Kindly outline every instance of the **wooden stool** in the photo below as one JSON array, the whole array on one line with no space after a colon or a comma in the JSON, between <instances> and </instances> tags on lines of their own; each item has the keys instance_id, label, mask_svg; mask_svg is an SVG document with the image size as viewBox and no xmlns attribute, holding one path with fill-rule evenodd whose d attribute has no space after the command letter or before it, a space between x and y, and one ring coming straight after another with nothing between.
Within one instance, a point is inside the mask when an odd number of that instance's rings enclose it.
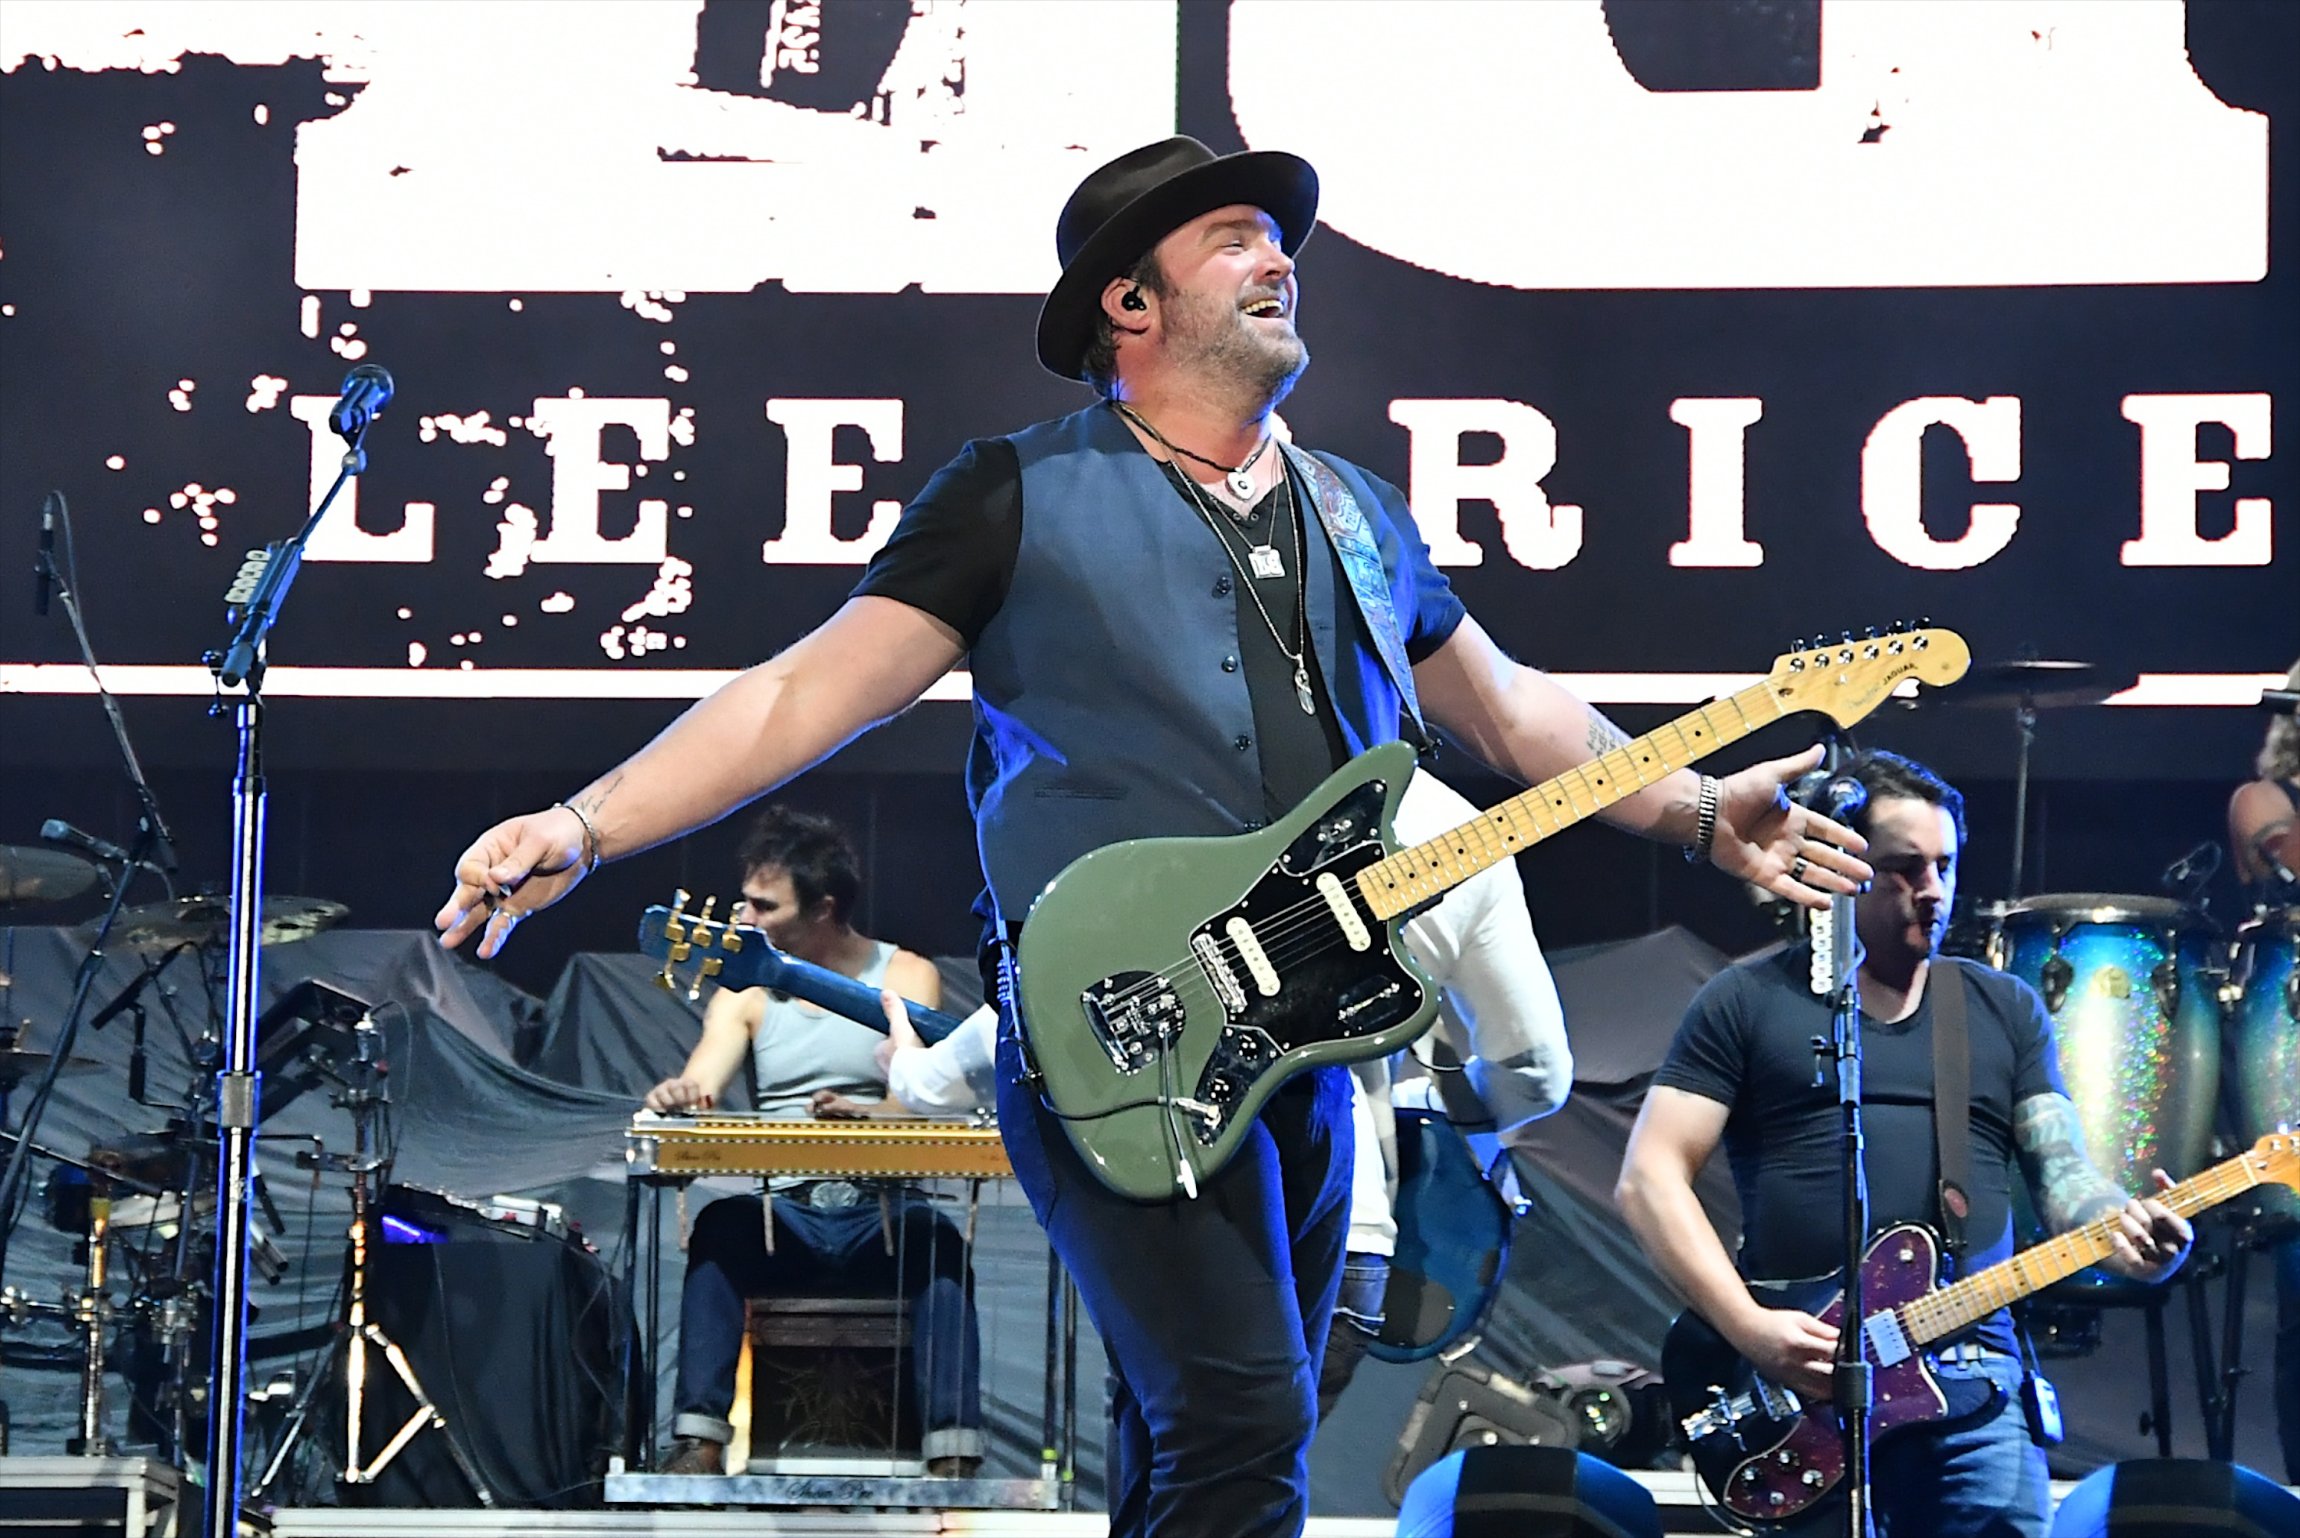
<instances>
[{"instance_id":1,"label":"wooden stool","mask_svg":"<svg viewBox=\"0 0 2300 1538\"><path fill-rule=\"evenodd\" d=\"M763 1472L832 1472L829 1467L796 1467L861 1461L921 1465L919 1404L906 1378L911 1319L905 1300L898 1297L835 1298L809 1297L748 1299L725 1468L731 1473L743 1472L756 1456Z\"/></svg>"}]
</instances>

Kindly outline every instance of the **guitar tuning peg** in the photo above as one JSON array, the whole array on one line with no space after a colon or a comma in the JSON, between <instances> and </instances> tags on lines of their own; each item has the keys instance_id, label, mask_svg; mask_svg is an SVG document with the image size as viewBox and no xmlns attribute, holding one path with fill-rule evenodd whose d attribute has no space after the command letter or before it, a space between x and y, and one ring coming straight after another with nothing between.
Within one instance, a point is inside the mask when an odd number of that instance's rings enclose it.
<instances>
[{"instance_id":1,"label":"guitar tuning peg","mask_svg":"<svg viewBox=\"0 0 2300 1538\"><path fill-rule=\"evenodd\" d=\"M1839 643L1841 645L1850 645L1854 640L1854 636L1849 629L1841 632Z\"/></svg>"},{"instance_id":2,"label":"guitar tuning peg","mask_svg":"<svg viewBox=\"0 0 2300 1538\"><path fill-rule=\"evenodd\" d=\"M1932 619L1928 616L1919 616L1915 622L1914 629L1930 629L1933 625Z\"/></svg>"},{"instance_id":3,"label":"guitar tuning peg","mask_svg":"<svg viewBox=\"0 0 2300 1538\"><path fill-rule=\"evenodd\" d=\"M686 904L692 895L684 888L677 888L673 895L674 901L665 919L664 930L666 938L675 943L683 942L686 938L686 929L682 921Z\"/></svg>"},{"instance_id":4,"label":"guitar tuning peg","mask_svg":"<svg viewBox=\"0 0 2300 1538\"><path fill-rule=\"evenodd\" d=\"M709 949L714 943L714 935L712 927L712 914L717 898L713 895L705 898L695 922L694 935L696 944Z\"/></svg>"},{"instance_id":5,"label":"guitar tuning peg","mask_svg":"<svg viewBox=\"0 0 2300 1538\"><path fill-rule=\"evenodd\" d=\"M672 975L670 964L668 960L662 968L651 976L652 982L667 993L676 993L677 985Z\"/></svg>"},{"instance_id":6,"label":"guitar tuning peg","mask_svg":"<svg viewBox=\"0 0 2300 1538\"><path fill-rule=\"evenodd\" d=\"M1804 637L1800 636L1792 642L1790 649L1793 652L1801 652L1808 649L1807 642Z\"/></svg>"},{"instance_id":7,"label":"guitar tuning peg","mask_svg":"<svg viewBox=\"0 0 2300 1538\"><path fill-rule=\"evenodd\" d=\"M1863 634L1863 640L1873 640L1877 638L1879 634L1878 627L1872 625L1865 628Z\"/></svg>"}]
</instances>

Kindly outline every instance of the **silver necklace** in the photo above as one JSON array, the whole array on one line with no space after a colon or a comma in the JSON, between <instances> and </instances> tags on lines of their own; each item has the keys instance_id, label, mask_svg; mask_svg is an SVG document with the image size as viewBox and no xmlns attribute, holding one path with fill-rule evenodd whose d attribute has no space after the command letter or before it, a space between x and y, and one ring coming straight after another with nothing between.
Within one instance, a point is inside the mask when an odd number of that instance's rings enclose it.
<instances>
[{"instance_id":1,"label":"silver necklace","mask_svg":"<svg viewBox=\"0 0 2300 1538\"><path fill-rule=\"evenodd\" d=\"M1182 456L1220 472L1228 488L1242 501L1250 501L1255 488L1251 472L1272 442L1272 435L1266 432L1251 454L1239 465L1232 467L1175 444L1126 403L1113 400L1111 404L1121 414L1173 454ZM1232 518L1241 518L1240 513L1232 512Z\"/></svg>"},{"instance_id":2,"label":"silver necklace","mask_svg":"<svg viewBox=\"0 0 2300 1538\"><path fill-rule=\"evenodd\" d=\"M1274 546L1263 546L1253 549L1251 575L1212 514L1207 496L1191 478L1169 463L1166 468L1182 485L1187 499L1206 523L1235 569L1247 580L1242 584L1279 651L1293 666L1292 677L1298 704L1304 714L1315 717L1316 706L1306 665L1307 651L1306 620L1307 595L1305 582L1297 606L1297 640L1293 649L1287 646L1251 578L1283 576L1283 565ZM1279 506L1291 524L1290 482L1282 476L1279 487ZM1282 512L1272 512L1273 539ZM1262 557L1266 552L1272 569L1264 572Z\"/></svg>"}]
</instances>

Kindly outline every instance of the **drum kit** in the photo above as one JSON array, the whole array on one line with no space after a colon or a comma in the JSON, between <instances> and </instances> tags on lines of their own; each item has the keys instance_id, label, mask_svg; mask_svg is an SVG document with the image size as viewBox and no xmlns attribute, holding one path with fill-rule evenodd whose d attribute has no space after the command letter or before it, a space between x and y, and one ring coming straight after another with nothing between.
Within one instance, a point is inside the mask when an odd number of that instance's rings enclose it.
<instances>
[{"instance_id":1,"label":"drum kit","mask_svg":"<svg viewBox=\"0 0 2300 1538\"><path fill-rule=\"evenodd\" d=\"M127 1089L130 1100L145 1105L145 1016L155 1003L180 1033L189 1070L184 1096L158 1131L108 1137L78 1157L34 1142L29 1153L47 1166L42 1211L50 1227L71 1237L81 1277L54 1300L13 1285L0 1288L0 1330L58 1322L74 1337L80 1372L79 1412L67 1453L103 1458L117 1450L108 1429L107 1372L121 1372L130 1388L129 1441L156 1444L161 1458L178 1463L197 1443L207 1387L208 1297L212 1284L218 1145L214 1114L218 964L229 918L223 899L188 895L122 909L102 942L106 955L135 957L141 964L132 980L88 1019L91 1030L124 1015L134 1030ZM67 852L0 845L0 915L81 896L108 876L104 868ZM104 1069L102 1061L25 1049L12 1012L0 1013L0 1152L20 1136L9 1101L20 1087L48 1076L84 1076ZM266 902L261 935L266 945L300 940L340 922L347 911L340 903L276 897ZM206 1020L196 1037L177 1021L172 991L152 987L181 957L198 967ZM256 1237L256 1266L273 1277L285 1269L285 1256L260 1232ZM95 946L101 921L91 921L72 932L80 943ZM0 971L0 990L13 981Z\"/></svg>"},{"instance_id":2,"label":"drum kit","mask_svg":"<svg viewBox=\"0 0 2300 1538\"><path fill-rule=\"evenodd\" d=\"M2040 712L2099 703L2127 682L2083 663L2021 660L1973 669L1966 682L1937 694L1943 706L2011 709L2019 732L2010 899L1978 907L1979 936L1968 948L2035 987L2053 1019L2060 1068L2094 1163L2127 1192L2149 1192L2154 1169L2185 1179L2210 1163L2217 1137L2239 1148L2292 1123L2300 1109L2300 908L2267 909L2229 932L2189 890L2175 897L2089 892L2024 895L2029 767ZM2050 1291L2032 1322L2043 1350L2073 1354L2098 1345L2100 1305L2151 1301L2102 1273L2090 1270ZM2300 1211L2279 1187L2228 1211L2236 1253L2296 1237ZM2238 1337L2231 1319L2224 1376L2233 1383ZM2016 1181L2018 1220L2043 1236ZM2229 1266L2232 1309L2241 1308L2241 1263Z\"/></svg>"}]
</instances>

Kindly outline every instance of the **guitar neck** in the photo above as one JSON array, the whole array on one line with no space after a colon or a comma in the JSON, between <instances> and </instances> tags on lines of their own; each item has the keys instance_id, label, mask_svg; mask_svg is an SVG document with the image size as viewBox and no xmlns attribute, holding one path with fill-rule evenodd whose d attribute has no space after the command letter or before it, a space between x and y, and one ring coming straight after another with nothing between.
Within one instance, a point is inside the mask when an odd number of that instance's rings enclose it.
<instances>
[{"instance_id":1,"label":"guitar neck","mask_svg":"<svg viewBox=\"0 0 2300 1538\"><path fill-rule=\"evenodd\" d=\"M2118 1224L2114 1213L2060 1235L1904 1306L1901 1312L1904 1330L1918 1345L1940 1339L2110 1257ZM2156 1200L2185 1219L2212 1208L2261 1183L2250 1155L2239 1155L2159 1194Z\"/></svg>"},{"instance_id":2,"label":"guitar neck","mask_svg":"<svg viewBox=\"0 0 2300 1538\"><path fill-rule=\"evenodd\" d=\"M1782 718L1790 711L1769 679L1684 715L1624 745L1527 790L1446 833L1367 866L1355 876L1361 896L1375 916L1385 920L1417 908L1490 867L1693 764L1718 749Z\"/></svg>"},{"instance_id":3,"label":"guitar neck","mask_svg":"<svg viewBox=\"0 0 2300 1538\"><path fill-rule=\"evenodd\" d=\"M878 990L843 974L787 955L780 957L768 986L885 1034L888 1028ZM962 1022L961 1017L905 1000L908 1018L922 1040L931 1045L951 1034Z\"/></svg>"}]
</instances>

